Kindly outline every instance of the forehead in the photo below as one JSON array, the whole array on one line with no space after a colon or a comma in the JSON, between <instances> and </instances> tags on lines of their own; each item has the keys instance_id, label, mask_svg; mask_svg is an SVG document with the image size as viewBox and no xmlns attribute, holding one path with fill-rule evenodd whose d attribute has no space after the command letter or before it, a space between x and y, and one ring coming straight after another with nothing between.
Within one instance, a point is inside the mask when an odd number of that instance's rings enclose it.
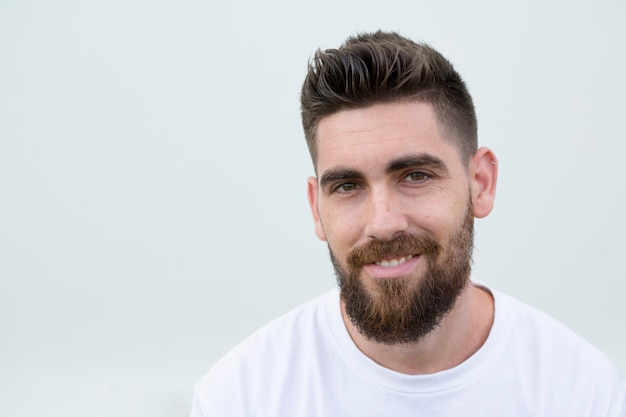
<instances>
[{"instance_id":1,"label":"forehead","mask_svg":"<svg viewBox=\"0 0 626 417\"><path fill-rule=\"evenodd\" d=\"M317 170L320 174L325 170L340 166L360 165L365 168L373 168L376 164L401 157L406 154L425 154L432 155L442 160L447 164L461 163L460 153L453 143L442 135L434 110L428 102L406 102L378 104L366 108L342 111L324 118L319 122L317 134Z\"/></svg>"}]
</instances>

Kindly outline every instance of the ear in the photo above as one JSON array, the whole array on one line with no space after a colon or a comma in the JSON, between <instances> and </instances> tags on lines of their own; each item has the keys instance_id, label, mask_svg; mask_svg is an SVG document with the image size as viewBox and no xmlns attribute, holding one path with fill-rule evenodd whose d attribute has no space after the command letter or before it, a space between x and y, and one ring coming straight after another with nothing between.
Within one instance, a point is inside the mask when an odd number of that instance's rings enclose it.
<instances>
[{"instance_id":1,"label":"ear","mask_svg":"<svg viewBox=\"0 0 626 417\"><path fill-rule=\"evenodd\" d=\"M482 218L487 216L492 211L494 203L498 171L497 159L494 153L490 149L483 147L478 150L470 162L470 175L472 199L474 210L474 216L478 218Z\"/></svg>"},{"instance_id":2,"label":"ear","mask_svg":"<svg viewBox=\"0 0 626 417\"><path fill-rule=\"evenodd\" d=\"M309 177L307 183L307 193L309 205L313 216L315 231L315 233L320 240L326 241L326 237L319 214L318 207L318 195L319 191L318 182L315 177Z\"/></svg>"}]
</instances>

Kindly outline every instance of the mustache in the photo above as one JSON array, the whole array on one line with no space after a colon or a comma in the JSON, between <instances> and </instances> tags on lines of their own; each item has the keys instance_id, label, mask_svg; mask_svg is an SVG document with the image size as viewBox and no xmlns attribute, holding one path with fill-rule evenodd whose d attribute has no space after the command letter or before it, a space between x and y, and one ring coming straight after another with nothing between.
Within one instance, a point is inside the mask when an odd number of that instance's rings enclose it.
<instances>
[{"instance_id":1,"label":"mustache","mask_svg":"<svg viewBox=\"0 0 626 417\"><path fill-rule=\"evenodd\" d=\"M419 254L424 255L438 255L441 249L441 247L433 236L427 234L423 236L419 236L411 234L403 234L386 241L378 240L374 240L352 250L348 256L347 263L351 268L358 269L365 265L374 263L383 259L395 257L405 257Z\"/></svg>"}]
</instances>

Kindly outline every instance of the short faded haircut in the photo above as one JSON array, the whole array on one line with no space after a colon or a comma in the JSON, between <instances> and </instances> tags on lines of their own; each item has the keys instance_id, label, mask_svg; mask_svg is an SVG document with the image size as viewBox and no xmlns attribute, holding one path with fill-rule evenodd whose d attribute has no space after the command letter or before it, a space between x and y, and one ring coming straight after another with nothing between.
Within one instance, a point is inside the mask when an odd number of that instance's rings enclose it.
<instances>
[{"instance_id":1,"label":"short faded haircut","mask_svg":"<svg viewBox=\"0 0 626 417\"><path fill-rule=\"evenodd\" d=\"M458 148L463 162L467 165L477 148L477 123L473 102L465 83L449 61L429 45L417 43L394 32L379 31L374 33L364 33L349 38L337 49L317 50L308 67L308 73L303 84L301 94L301 114L305 137L315 167L317 160L316 134L320 120L343 110L364 108L381 103L416 101L429 103L433 106L443 135Z\"/></svg>"}]
</instances>

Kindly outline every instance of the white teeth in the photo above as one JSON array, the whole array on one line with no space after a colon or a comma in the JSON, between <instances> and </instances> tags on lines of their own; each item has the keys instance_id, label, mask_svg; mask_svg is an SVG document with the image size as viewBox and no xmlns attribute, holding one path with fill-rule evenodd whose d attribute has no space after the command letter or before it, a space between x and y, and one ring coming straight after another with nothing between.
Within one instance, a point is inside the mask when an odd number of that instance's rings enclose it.
<instances>
[{"instance_id":1,"label":"white teeth","mask_svg":"<svg viewBox=\"0 0 626 417\"><path fill-rule=\"evenodd\" d=\"M389 260L384 260L376 262L375 263L376 265L384 267L393 267L401 264L412 258L413 256L412 257L411 255L406 257L396 258Z\"/></svg>"}]
</instances>

